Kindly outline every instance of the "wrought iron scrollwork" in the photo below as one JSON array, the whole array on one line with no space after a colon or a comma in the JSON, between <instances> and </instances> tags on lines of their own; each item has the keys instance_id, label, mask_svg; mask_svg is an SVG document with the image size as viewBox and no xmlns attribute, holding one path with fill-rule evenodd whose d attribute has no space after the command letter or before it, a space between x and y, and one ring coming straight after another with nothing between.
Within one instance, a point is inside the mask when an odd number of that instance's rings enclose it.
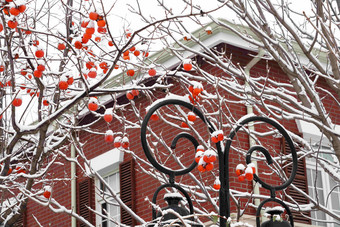
<instances>
[{"instance_id":1,"label":"wrought iron scrollwork","mask_svg":"<svg viewBox=\"0 0 340 227\"><path fill-rule=\"evenodd\" d=\"M275 197L275 192L286 188L291 184L295 177L297 169L297 154L292 140L286 130L276 121L266 117L256 116L249 116L238 122L236 127L232 130L226 140L227 141L224 147L224 151L222 151L221 142L216 143L217 154L219 161L219 179L221 183L221 187L219 191L219 202L220 226L226 226L227 222L226 217L230 217L229 174L229 155L232 142L238 131L249 123L257 121L266 123L274 127L286 140L291 150L292 160L292 171L288 179L280 185L276 186L269 185L263 181L255 174L253 180L259 183L264 188L270 191L271 197L263 201L259 206L257 212L257 226L259 226L259 214L264 204L268 202L275 202L280 204L286 209L290 219L291 224L293 227L293 219L288 206L283 202ZM190 198L183 188L176 184L174 180L176 176L187 174L194 169L197 165L195 161L188 167L178 170L173 170L164 166L157 161L152 154L149 148L147 140L147 135L148 123L153 113L162 107L168 105L178 105L186 108L195 114L207 125L210 132L211 133L217 130L213 124L206 118L200 110L188 102L178 99L163 99L165 100L160 100L149 109L142 123L141 132L141 140L143 149L147 158L154 167L161 172L169 175L169 184L166 184L159 187L154 195L153 200L154 204L160 190L166 187L175 187L184 194L189 202ZM246 162L248 165L251 161L251 156L254 151L261 152L265 157L269 166L273 163L273 159L267 149L259 145L254 145L248 151L246 157ZM172 149L176 147L177 141L182 138L186 139L191 142L196 150L199 143L193 136L188 133L182 132L173 139L171 146ZM190 212L193 212L191 200L189 203ZM153 218L155 218L155 212L153 209Z\"/></svg>"}]
</instances>

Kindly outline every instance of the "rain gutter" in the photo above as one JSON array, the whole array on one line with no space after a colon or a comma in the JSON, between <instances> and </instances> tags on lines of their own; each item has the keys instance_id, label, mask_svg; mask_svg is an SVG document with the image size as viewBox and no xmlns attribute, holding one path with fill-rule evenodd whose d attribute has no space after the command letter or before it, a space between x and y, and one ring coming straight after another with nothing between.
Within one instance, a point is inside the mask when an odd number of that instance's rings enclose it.
<instances>
[{"instance_id":1,"label":"rain gutter","mask_svg":"<svg viewBox=\"0 0 340 227\"><path fill-rule=\"evenodd\" d=\"M249 77L251 68L255 65L261 60L265 53L266 52L262 49L259 49L259 51L257 55L246 65L244 71L247 77L248 79ZM253 180L253 185L254 195L260 195L259 184L258 184L254 181ZM253 106L250 104L246 104L247 110L247 114L253 114ZM250 134L248 138L249 140L249 147L251 147L255 145L255 141ZM254 125L253 124L249 124L248 127L250 131L254 131L255 129ZM256 173L258 176L258 170L257 161L255 160L251 162L255 163L254 164L256 169ZM260 203L260 199L254 199L254 204L258 207ZM249 87L249 85L247 81L245 85L247 87Z\"/></svg>"}]
</instances>

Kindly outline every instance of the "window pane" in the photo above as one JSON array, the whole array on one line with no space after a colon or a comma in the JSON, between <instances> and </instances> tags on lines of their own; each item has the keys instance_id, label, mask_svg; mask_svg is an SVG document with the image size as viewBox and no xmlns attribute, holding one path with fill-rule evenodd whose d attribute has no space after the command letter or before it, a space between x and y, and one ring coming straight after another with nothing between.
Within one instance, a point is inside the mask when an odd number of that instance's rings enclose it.
<instances>
[{"instance_id":1,"label":"window pane","mask_svg":"<svg viewBox=\"0 0 340 227\"><path fill-rule=\"evenodd\" d=\"M118 222L120 221L120 207L117 205L110 205L110 215L111 219L112 219ZM114 222L110 222L110 227L118 226L114 223Z\"/></svg>"},{"instance_id":2,"label":"window pane","mask_svg":"<svg viewBox=\"0 0 340 227\"><path fill-rule=\"evenodd\" d=\"M319 203L323 205L325 204L324 195L324 189L322 184L321 171L318 171L316 175L316 171L311 169L307 169L307 174L308 186L309 194L313 199L317 199L318 198ZM324 212L318 211L312 211L311 213L311 217L316 220L326 220L326 216ZM321 226L327 226L327 224L322 222L312 221L313 226L314 225Z\"/></svg>"},{"instance_id":3,"label":"window pane","mask_svg":"<svg viewBox=\"0 0 340 227\"><path fill-rule=\"evenodd\" d=\"M106 203L103 203L102 206L102 214L105 215L106 215L107 209ZM102 218L102 227L107 227L107 219Z\"/></svg>"},{"instance_id":4,"label":"window pane","mask_svg":"<svg viewBox=\"0 0 340 227\"><path fill-rule=\"evenodd\" d=\"M109 176L109 182L108 182L110 186L115 192L119 192L119 173L115 173L115 174Z\"/></svg>"},{"instance_id":5,"label":"window pane","mask_svg":"<svg viewBox=\"0 0 340 227\"><path fill-rule=\"evenodd\" d=\"M317 191L318 195L316 196L318 196L318 200L320 204L325 205L324 197L323 190L324 189L318 189Z\"/></svg>"},{"instance_id":6,"label":"window pane","mask_svg":"<svg viewBox=\"0 0 340 227\"><path fill-rule=\"evenodd\" d=\"M329 176L330 186L331 190L336 184L336 182L330 177Z\"/></svg>"},{"instance_id":7,"label":"window pane","mask_svg":"<svg viewBox=\"0 0 340 227\"><path fill-rule=\"evenodd\" d=\"M331 203L331 207L333 211L335 211L339 216L340 214L340 185L338 185L330 176L329 178L330 186L330 190L332 190L332 192L329 199L332 200L328 203ZM336 219L330 218L338 224L334 224L334 227L340 227L340 225L339 221L334 220Z\"/></svg>"},{"instance_id":8,"label":"window pane","mask_svg":"<svg viewBox=\"0 0 340 227\"><path fill-rule=\"evenodd\" d=\"M326 217L325 213L324 213L320 211L314 211L310 213L312 214L311 215L313 219L320 220L325 220L326 218ZM327 224L325 223L313 221L312 222L313 225L322 226L327 226Z\"/></svg>"},{"instance_id":9,"label":"window pane","mask_svg":"<svg viewBox=\"0 0 340 227\"><path fill-rule=\"evenodd\" d=\"M313 177L312 174L313 176L313 171L311 169L307 169L307 176L308 188L308 192L311 197L313 198L317 197L315 195L315 191L313 186L314 184L313 180L312 182Z\"/></svg>"},{"instance_id":10,"label":"window pane","mask_svg":"<svg viewBox=\"0 0 340 227\"><path fill-rule=\"evenodd\" d=\"M104 186L102 182L100 182L100 190L103 190L104 188Z\"/></svg>"},{"instance_id":11,"label":"window pane","mask_svg":"<svg viewBox=\"0 0 340 227\"><path fill-rule=\"evenodd\" d=\"M338 220L337 222L339 223L335 224L334 223L334 227L340 227L340 224ZM339 215L337 216L340 216L340 212L335 212Z\"/></svg>"},{"instance_id":12,"label":"window pane","mask_svg":"<svg viewBox=\"0 0 340 227\"><path fill-rule=\"evenodd\" d=\"M318 175L314 177L318 177L316 179L316 185L318 188L322 188L323 187L322 182L322 180L321 171L318 171L317 174ZM315 179L314 180L315 182Z\"/></svg>"},{"instance_id":13,"label":"window pane","mask_svg":"<svg viewBox=\"0 0 340 227\"><path fill-rule=\"evenodd\" d=\"M108 216L108 218L104 219L102 219L102 226L105 227L116 227L117 225L112 220L119 222L120 222L120 207L116 201L110 196L104 198L108 201L110 201L110 203L105 203L105 201L102 201L102 214L106 216ZM120 184L119 173L114 173L104 178L104 179L113 191L119 194L120 188ZM108 192L107 187L104 191ZM115 203L116 204L111 204L111 202Z\"/></svg>"},{"instance_id":14,"label":"window pane","mask_svg":"<svg viewBox=\"0 0 340 227\"><path fill-rule=\"evenodd\" d=\"M307 169L307 178L308 186L312 186L313 185L312 182L312 170L311 169Z\"/></svg>"},{"instance_id":15,"label":"window pane","mask_svg":"<svg viewBox=\"0 0 340 227\"><path fill-rule=\"evenodd\" d=\"M102 191L104 188L106 192L107 190L107 188L103 185L105 184L101 183L101 187ZM109 181L109 177L105 177L103 178L105 182L108 182Z\"/></svg>"},{"instance_id":16,"label":"window pane","mask_svg":"<svg viewBox=\"0 0 340 227\"><path fill-rule=\"evenodd\" d=\"M119 179L119 173L115 173L113 174L108 176L104 178L104 179L113 190L117 193L119 193L120 188ZM106 193L108 191L107 188L105 189Z\"/></svg>"},{"instance_id":17,"label":"window pane","mask_svg":"<svg viewBox=\"0 0 340 227\"><path fill-rule=\"evenodd\" d=\"M334 162L334 159L331 154L329 154L321 153L321 157L322 157L328 160L329 161ZM328 149L325 150L328 151Z\"/></svg>"},{"instance_id":18,"label":"window pane","mask_svg":"<svg viewBox=\"0 0 340 227\"><path fill-rule=\"evenodd\" d=\"M331 194L332 205L332 209L335 210L336 210L340 211L340 203L339 199L340 201L339 194L334 192Z\"/></svg>"}]
</instances>

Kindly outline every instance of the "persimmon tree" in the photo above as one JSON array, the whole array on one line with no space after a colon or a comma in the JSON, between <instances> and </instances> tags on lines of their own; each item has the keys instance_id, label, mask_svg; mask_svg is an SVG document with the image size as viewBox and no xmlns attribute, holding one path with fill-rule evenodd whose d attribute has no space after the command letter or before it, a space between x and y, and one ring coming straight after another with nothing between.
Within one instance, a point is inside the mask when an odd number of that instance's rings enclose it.
<instances>
[{"instance_id":1,"label":"persimmon tree","mask_svg":"<svg viewBox=\"0 0 340 227\"><path fill-rule=\"evenodd\" d=\"M211 135L206 129L206 136L201 136L202 126L194 128L195 115L177 107L161 109L151 117L151 124L171 126L175 132L184 130L197 136L201 146L196 157L200 172L209 172L204 176L191 174L181 183L186 190L190 191L197 205L194 210L201 216L212 217L204 204L208 203L217 214L218 170L207 163L214 163L216 158L215 143L225 142L227 134L238 121L240 117L232 111L230 105L250 105L260 116L268 116L277 120L303 120L316 126L329 141L329 149L337 157L331 160L322 157L321 145L311 146L309 142L290 131L290 137L301 146L299 156L311 158L339 184L339 175L335 174L339 169L340 147L340 133L336 129L339 120L328 106L330 99L334 109L339 108L339 9L336 1L317 1L309 3L311 11L298 11L291 8L288 2L275 3L269 0L237 1L217 1L211 6L184 0L175 5L170 1L153 1L152 10L158 14L149 15L150 6L144 6L140 0L122 6L129 16L120 16L120 1L36 1L2 0L1 5L0 43L1 47L0 73L1 79L1 188L2 192L1 221L10 226L19 218L29 199L57 212L72 216L87 225L92 226L87 220L54 199L49 185L38 183L53 181L50 175L46 180L46 174L57 159L62 157L84 169L90 167L77 132L82 131L98 134L91 128L102 118L109 124L113 119L123 122L126 130L139 129L145 114L134 102L135 97L142 95L152 104L158 97L152 90L160 88L170 95L173 83L181 84L181 95L187 96L186 100L194 104L219 129ZM274 62L287 77L287 82L278 82L271 78L272 69L269 62L263 75L250 73L222 49L215 49L205 44L197 34L191 33L193 25L203 29L206 35L212 35L214 28L225 28L260 52L255 58L259 61ZM133 155L142 171L163 183L168 181L166 176L149 170L150 164L142 157L129 150L127 135L103 129L103 140ZM164 155L164 149L179 166L187 165L180 153L173 152L168 140L160 128L149 127L153 149L161 162L167 164L169 155ZM296 201L288 204L296 210L321 210L338 222L340 217L306 193L300 193L311 201L300 206ZM256 207L250 198L263 198L268 196L236 191L230 195L237 208L239 218L244 212L241 201L246 201L247 206ZM125 94L130 104L108 108L102 102L104 96L116 101L119 94ZM262 137L277 135L272 127L266 127L266 132L252 132L253 140L260 144L266 145ZM126 207L110 187L108 192L102 192L98 189L98 193L108 193L141 224L148 222ZM245 163L239 163L236 171L242 179L252 180L252 166L245 167ZM84 112L89 112L98 119L86 125L78 125L77 121ZM276 166L267 170L281 179L287 178L281 167L280 158L276 159ZM161 62L162 53L178 59L179 64L170 68ZM77 149L77 159L71 158L63 152L70 143ZM198 59L224 73L217 76L200 65ZM128 105L136 115L135 122L127 121L124 112ZM233 148L241 158L248 152L239 144ZM154 57L150 56L154 46L163 48ZM146 86L143 81L150 78L155 78L152 86ZM230 12L231 18L220 18L225 12ZM128 20L137 17L140 23L135 24ZM94 173L100 181L105 182L98 173ZM324 54L327 60L321 59ZM163 150L157 146L162 144Z\"/></svg>"},{"instance_id":2,"label":"persimmon tree","mask_svg":"<svg viewBox=\"0 0 340 227\"><path fill-rule=\"evenodd\" d=\"M72 133L76 126L76 118L84 108L94 112L101 107L97 98L103 95L110 95L132 90L134 95L138 95L137 84L131 85L124 82L124 78L132 77L137 70L144 69L144 61L148 56L148 42L141 46L142 39L137 35L151 25L144 25L136 32L129 31L128 22L123 19L117 19L122 23L118 30L115 24L107 24L109 15L116 11L114 3L107 4L102 1L13 1L7 0L0 3L1 11L0 35L1 55L0 69L1 77L1 180L2 195L1 222L11 226L18 219L27 203L28 197L39 203L49 206L46 202L51 197L51 188L47 183L46 187L36 185L44 179L52 164L58 157L63 156L64 146L72 142ZM121 72L123 76L121 86L105 89L97 93L97 89L101 90L103 86L116 71ZM70 209L62 210L63 205L55 201L56 212L65 212L89 223ZM155 84L154 88L160 87L164 88L168 85ZM133 59L135 63L129 63L131 54Z\"/></svg>"}]
</instances>

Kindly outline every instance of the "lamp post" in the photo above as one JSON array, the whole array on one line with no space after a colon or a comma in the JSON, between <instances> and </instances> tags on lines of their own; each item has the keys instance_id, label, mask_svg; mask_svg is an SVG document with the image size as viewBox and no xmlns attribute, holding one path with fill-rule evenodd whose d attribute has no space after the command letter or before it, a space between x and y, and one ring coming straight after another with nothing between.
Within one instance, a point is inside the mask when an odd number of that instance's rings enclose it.
<instances>
[{"instance_id":1,"label":"lamp post","mask_svg":"<svg viewBox=\"0 0 340 227\"><path fill-rule=\"evenodd\" d=\"M283 206L286 210L289 216L291 226L294 226L292 215L288 206L280 200L276 198L275 192L286 188L291 184L295 177L297 169L297 155L292 141L286 130L277 122L269 118L252 115L241 119L237 124L237 126L230 132L223 150L221 142L217 142L216 146L219 162L219 179L221 183L221 187L219 191L219 204L220 226L226 226L228 217L230 217L230 197L229 193L230 189L229 184L229 155L231 146L233 139L239 130L251 122L258 121L266 123L274 127L286 140L291 150L293 164L292 165L292 171L289 178L283 183L277 186L273 186L268 184L263 181L255 174L253 180L259 183L264 188L270 191L270 198L262 201L257 210L257 218L256 216L257 227L260 227L259 215L263 205L268 202L276 202ZM169 184L162 185L157 190L154 196L153 203L156 203L156 198L159 191L165 187L172 187L176 188L184 194L189 203L190 213L193 213L192 203L190 197L182 187L175 183L175 177L186 174L193 170L196 166L198 164L194 161L189 167L178 170L173 170L164 166L157 161L149 148L147 137L148 122L153 114L162 107L169 105L177 105L186 108L198 116L208 127L210 133L214 133L217 129L203 114L203 113L190 103L180 99L163 98L165 100L158 100L156 104L149 109L142 123L141 132L141 140L143 149L147 158L154 167L161 172L167 174L169 177ZM260 152L265 156L266 160L269 165L273 164L273 160L267 149L259 145L254 145L248 151L246 157L246 163L251 164L251 156L254 151ZM175 136L175 137L172 141L171 148L174 149L178 140L182 138L186 139L192 143L196 149L199 144L195 137L186 132L182 132ZM153 219L157 218L153 207Z\"/></svg>"}]
</instances>

